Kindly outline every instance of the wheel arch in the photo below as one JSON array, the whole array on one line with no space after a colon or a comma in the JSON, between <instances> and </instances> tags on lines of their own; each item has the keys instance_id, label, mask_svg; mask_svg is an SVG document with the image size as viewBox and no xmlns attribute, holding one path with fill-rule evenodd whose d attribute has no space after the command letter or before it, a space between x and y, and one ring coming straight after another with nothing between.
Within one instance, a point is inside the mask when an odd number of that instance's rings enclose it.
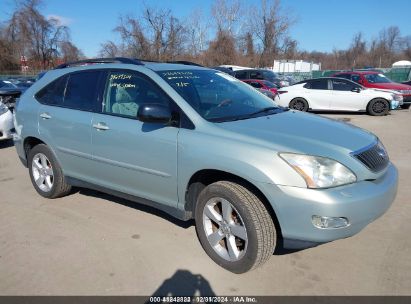
<instances>
[{"instance_id":1,"label":"wheel arch","mask_svg":"<svg viewBox=\"0 0 411 304\"><path fill-rule=\"evenodd\" d=\"M194 216L197 199L202 190L207 186L218 181L229 181L237 183L246 188L259 198L266 208L274 222L280 240L282 237L281 228L275 210L261 190L251 182L244 178L235 174L217 169L203 169L194 173L191 177L186 187L185 198L185 204L184 209L189 212Z\"/></svg>"}]
</instances>

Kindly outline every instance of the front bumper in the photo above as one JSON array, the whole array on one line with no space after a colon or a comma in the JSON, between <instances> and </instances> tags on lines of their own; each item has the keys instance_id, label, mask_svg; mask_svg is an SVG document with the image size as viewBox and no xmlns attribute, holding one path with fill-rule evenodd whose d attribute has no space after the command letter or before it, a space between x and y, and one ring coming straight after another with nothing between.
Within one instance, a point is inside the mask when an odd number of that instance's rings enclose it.
<instances>
[{"instance_id":1,"label":"front bumper","mask_svg":"<svg viewBox=\"0 0 411 304\"><path fill-rule=\"evenodd\" d=\"M0 115L0 141L9 139L13 137L14 128L13 121L13 116L11 112L9 111L8 111L5 113Z\"/></svg>"},{"instance_id":2,"label":"front bumper","mask_svg":"<svg viewBox=\"0 0 411 304\"><path fill-rule=\"evenodd\" d=\"M390 163L384 175L377 180L357 182L353 184L327 189L313 189L285 186L276 186L268 184L260 184L261 189L266 195L276 212L284 240L284 248L296 248L299 242L304 247L310 247L314 244L327 242L351 236L357 233L370 223L385 213L392 203L396 196L398 180L398 172L394 165ZM342 228L328 228L324 229L315 227L312 223L312 215L335 217L346 217L349 221L349 225Z\"/></svg>"}]
</instances>

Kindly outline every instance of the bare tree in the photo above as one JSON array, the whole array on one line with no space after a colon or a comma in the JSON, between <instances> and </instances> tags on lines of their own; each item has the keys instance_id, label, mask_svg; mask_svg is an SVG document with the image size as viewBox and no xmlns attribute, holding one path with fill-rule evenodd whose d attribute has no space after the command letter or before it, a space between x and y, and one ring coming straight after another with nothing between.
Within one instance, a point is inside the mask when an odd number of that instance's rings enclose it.
<instances>
[{"instance_id":1,"label":"bare tree","mask_svg":"<svg viewBox=\"0 0 411 304\"><path fill-rule=\"evenodd\" d=\"M259 42L261 49L260 60L259 61L260 66L268 66L272 64L273 58L281 52L280 47L283 40L288 36L287 32L293 21L290 17L290 14L282 14L282 8L280 0L262 0L261 5L253 6L249 9L249 26L251 30L256 36Z\"/></svg>"},{"instance_id":2,"label":"bare tree","mask_svg":"<svg viewBox=\"0 0 411 304\"><path fill-rule=\"evenodd\" d=\"M114 30L119 33L124 44L124 49L125 55L138 58L147 59L151 59L151 47L147 37L146 38L145 30L142 25L140 21L130 16L120 17L120 21L118 26ZM103 44L103 48L100 52L107 52L110 56L119 54L119 47L115 46L113 42L108 42Z\"/></svg>"},{"instance_id":3,"label":"bare tree","mask_svg":"<svg viewBox=\"0 0 411 304\"><path fill-rule=\"evenodd\" d=\"M208 37L208 33L210 26L209 22L205 21L203 14L201 10L194 10L188 18L186 23L187 28L188 50L191 56L196 57L200 55L206 48Z\"/></svg>"},{"instance_id":4,"label":"bare tree","mask_svg":"<svg viewBox=\"0 0 411 304\"><path fill-rule=\"evenodd\" d=\"M212 41L206 53L206 63L209 65L235 64L237 59L237 53L235 44L235 40L229 32L219 31L215 40Z\"/></svg>"},{"instance_id":5,"label":"bare tree","mask_svg":"<svg viewBox=\"0 0 411 304\"><path fill-rule=\"evenodd\" d=\"M76 61L81 59L85 56L84 55L74 44L68 41L63 41L60 45L60 49L61 57L65 62Z\"/></svg>"},{"instance_id":6,"label":"bare tree","mask_svg":"<svg viewBox=\"0 0 411 304\"><path fill-rule=\"evenodd\" d=\"M226 34L230 34L234 36L236 35L236 26L239 21L240 17L241 5L239 0L215 0L214 4L213 4L211 12L216 24L217 32L225 32Z\"/></svg>"},{"instance_id":7,"label":"bare tree","mask_svg":"<svg viewBox=\"0 0 411 304\"><path fill-rule=\"evenodd\" d=\"M60 24L59 20L53 18L47 19L38 11L42 0L22 0L17 3L17 8L9 22L9 35L20 55L28 55L35 61L40 63L43 69L53 64L53 59L57 57L59 53L59 44L64 41L68 41L68 31L67 27Z\"/></svg>"},{"instance_id":8,"label":"bare tree","mask_svg":"<svg viewBox=\"0 0 411 304\"><path fill-rule=\"evenodd\" d=\"M101 44L101 47L99 53L101 57L106 57L111 58L116 57L122 55L121 52L120 48L112 41L108 41L106 42Z\"/></svg>"}]
</instances>

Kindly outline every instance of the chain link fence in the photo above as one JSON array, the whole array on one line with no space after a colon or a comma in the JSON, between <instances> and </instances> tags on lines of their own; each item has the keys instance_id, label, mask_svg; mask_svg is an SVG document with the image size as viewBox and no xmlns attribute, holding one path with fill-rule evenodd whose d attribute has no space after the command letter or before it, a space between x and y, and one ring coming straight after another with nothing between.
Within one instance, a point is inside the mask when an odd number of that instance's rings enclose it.
<instances>
[{"instance_id":1,"label":"chain link fence","mask_svg":"<svg viewBox=\"0 0 411 304\"><path fill-rule=\"evenodd\" d=\"M289 76L293 78L295 82L302 81L307 79L324 77L328 77L338 72L342 72L342 70L322 70L324 71L301 72L294 72L280 73L280 75ZM395 82L403 82L411 80L411 67L407 67L403 68L381 68L376 70L380 71L386 76L390 79Z\"/></svg>"}]
</instances>

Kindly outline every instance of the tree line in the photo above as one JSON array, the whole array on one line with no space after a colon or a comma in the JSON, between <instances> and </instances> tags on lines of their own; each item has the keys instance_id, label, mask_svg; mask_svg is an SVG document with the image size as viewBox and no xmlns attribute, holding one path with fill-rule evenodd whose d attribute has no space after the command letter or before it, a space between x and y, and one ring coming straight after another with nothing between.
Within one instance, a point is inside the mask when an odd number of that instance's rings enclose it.
<instances>
[{"instance_id":1,"label":"tree line","mask_svg":"<svg viewBox=\"0 0 411 304\"><path fill-rule=\"evenodd\" d=\"M411 59L411 36L402 36L398 27L394 26L381 30L377 37L367 41L362 33L355 34L349 47L345 49L335 49L331 52L304 51L300 49L297 41L290 36L290 29L297 20L289 9L284 8L280 0L262 0L251 3L244 0L214 0L210 13L195 9L187 16L178 18L170 9L149 6L143 3L136 8L136 15L131 14L119 16L117 25L113 30L118 36L118 42L108 41L101 44L99 56L104 57L122 56L159 61L186 60L209 66L228 64L256 67L271 67L274 59L303 60L322 63L322 69L344 69L370 67L388 67L395 61L401 59ZM63 61L72 61L84 58L83 52L71 42L69 28L54 18L48 18L41 14L42 0L16 0L16 5L10 19L0 24L0 70L10 70L19 69L21 56L25 56L33 69L45 69L50 68Z\"/></svg>"}]
</instances>

